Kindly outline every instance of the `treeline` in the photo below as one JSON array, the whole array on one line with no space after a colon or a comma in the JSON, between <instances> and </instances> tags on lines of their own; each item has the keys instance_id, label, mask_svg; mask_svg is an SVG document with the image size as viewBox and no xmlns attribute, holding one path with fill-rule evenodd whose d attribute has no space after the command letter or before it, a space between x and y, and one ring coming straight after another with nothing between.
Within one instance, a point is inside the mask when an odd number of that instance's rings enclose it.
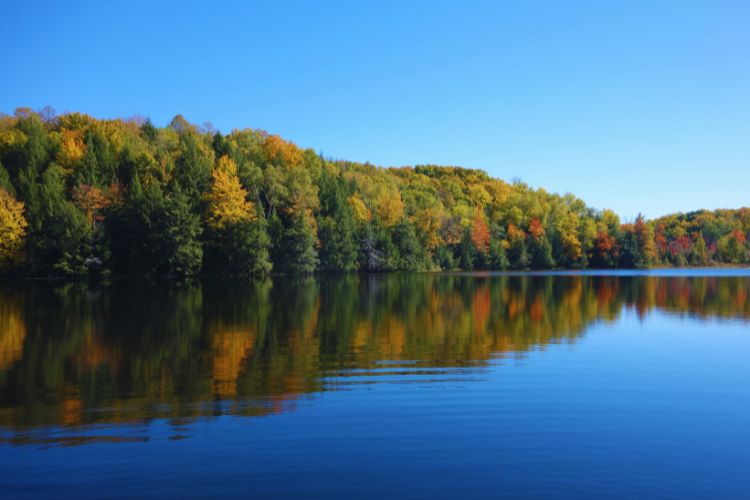
<instances>
[{"instance_id":1,"label":"treeline","mask_svg":"<svg viewBox=\"0 0 750 500\"><path fill-rule=\"evenodd\" d=\"M148 119L99 120L77 113L56 116L51 110L18 109L13 116L0 115L0 271L32 275L84 276L91 274L157 275L303 273L334 271L392 271L396 270L597 268L737 264L749 261L750 209L703 211L623 224L612 210L596 211L571 194L560 196L519 183L509 184L478 170L432 166L380 168L367 164L330 160L260 130L236 130L225 136L208 126L197 127L177 115L166 128L156 128Z\"/></svg>"}]
</instances>

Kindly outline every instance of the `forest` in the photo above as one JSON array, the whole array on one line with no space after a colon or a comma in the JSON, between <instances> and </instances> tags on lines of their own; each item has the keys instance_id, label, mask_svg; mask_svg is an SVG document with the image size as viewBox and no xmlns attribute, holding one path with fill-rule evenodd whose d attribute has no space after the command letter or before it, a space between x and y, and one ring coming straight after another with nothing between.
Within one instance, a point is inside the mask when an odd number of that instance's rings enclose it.
<instances>
[{"instance_id":1,"label":"forest","mask_svg":"<svg viewBox=\"0 0 750 500\"><path fill-rule=\"evenodd\" d=\"M306 274L317 272L376 272L399 271L612 268L645 268L655 266L741 265L749 262L750 208L681 213L649 220L642 216L623 222L613 211L593 209L571 194L559 195L518 182L508 183L475 169L430 165L390 168L328 158L259 129L243 129L223 135L209 124L196 126L178 114L165 128L156 127L148 118L96 119L81 113L56 114L49 107L36 112L22 107L12 115L0 115L0 273L30 276L152 276Z\"/></svg>"}]
</instances>

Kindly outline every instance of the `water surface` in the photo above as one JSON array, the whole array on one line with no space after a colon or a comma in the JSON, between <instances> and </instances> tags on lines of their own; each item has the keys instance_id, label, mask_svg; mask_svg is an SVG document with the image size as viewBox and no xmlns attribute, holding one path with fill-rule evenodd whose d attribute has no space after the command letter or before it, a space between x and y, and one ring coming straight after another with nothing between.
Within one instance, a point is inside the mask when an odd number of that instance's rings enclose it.
<instances>
[{"instance_id":1,"label":"water surface","mask_svg":"<svg viewBox=\"0 0 750 500\"><path fill-rule=\"evenodd\" d=\"M38 282L0 283L0 489L4 497L47 496L253 496L465 497L469 494L498 497L750 497L750 284L748 270L710 270L601 273L497 274L406 274L320 277L244 283L216 280L188 283L117 283L107 286Z\"/></svg>"}]
</instances>

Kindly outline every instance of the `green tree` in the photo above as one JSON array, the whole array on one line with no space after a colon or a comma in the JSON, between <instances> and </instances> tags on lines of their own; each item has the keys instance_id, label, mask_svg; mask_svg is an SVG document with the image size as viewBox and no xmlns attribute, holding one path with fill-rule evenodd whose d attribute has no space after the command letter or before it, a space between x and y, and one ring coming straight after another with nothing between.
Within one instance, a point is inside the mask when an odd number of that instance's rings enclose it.
<instances>
[{"instance_id":1,"label":"green tree","mask_svg":"<svg viewBox=\"0 0 750 500\"><path fill-rule=\"evenodd\" d=\"M700 266L708 264L709 261L706 243L700 231L696 236L694 243L691 250L690 257L690 264L696 266Z\"/></svg>"},{"instance_id":2,"label":"green tree","mask_svg":"<svg viewBox=\"0 0 750 500\"><path fill-rule=\"evenodd\" d=\"M532 268L537 269L549 269L554 267L555 263L552 254L552 246L547 237L544 229L541 223L538 219L533 219L530 224L528 242L529 263Z\"/></svg>"},{"instance_id":3,"label":"green tree","mask_svg":"<svg viewBox=\"0 0 750 500\"><path fill-rule=\"evenodd\" d=\"M210 183L212 168L214 161L213 150L205 143L204 138L200 136L181 122L177 116L173 121L172 127L179 132L179 144L174 163L173 191L179 191L183 192L195 211L200 203L202 194L206 191Z\"/></svg>"},{"instance_id":4,"label":"green tree","mask_svg":"<svg viewBox=\"0 0 750 500\"><path fill-rule=\"evenodd\" d=\"M63 173L59 167L51 166L44 174L37 193L31 197L33 204L29 206L29 253L32 271L36 274L73 276L86 274L87 270L86 260L91 254L92 228L84 214L70 202L66 200Z\"/></svg>"},{"instance_id":5,"label":"green tree","mask_svg":"<svg viewBox=\"0 0 750 500\"><path fill-rule=\"evenodd\" d=\"M153 275L169 275L186 276L194 274L200 269L203 253L199 240L202 231L199 217L192 212L187 196L180 191L165 194L159 186L151 185L141 188L140 181L136 176L130 190L130 196L123 208L114 211L107 219L108 231L116 269L126 272Z\"/></svg>"},{"instance_id":6,"label":"green tree","mask_svg":"<svg viewBox=\"0 0 750 500\"><path fill-rule=\"evenodd\" d=\"M503 270L509 268L509 261L506 250L500 239L494 238L490 240L489 262L490 268L494 270Z\"/></svg>"},{"instance_id":7,"label":"green tree","mask_svg":"<svg viewBox=\"0 0 750 500\"><path fill-rule=\"evenodd\" d=\"M463 231L463 235L459 245L459 253L458 251L460 268L464 270L471 270L475 268L478 252L472 240L471 232L468 228Z\"/></svg>"},{"instance_id":8,"label":"green tree","mask_svg":"<svg viewBox=\"0 0 750 500\"><path fill-rule=\"evenodd\" d=\"M402 218L399 222L393 229L393 241L398 251L399 258L397 266L398 270L414 271L425 270L428 266L424 247L421 245L415 229L413 223L406 218Z\"/></svg>"},{"instance_id":9,"label":"green tree","mask_svg":"<svg viewBox=\"0 0 750 500\"><path fill-rule=\"evenodd\" d=\"M326 271L353 271L357 269L358 261L358 251L356 239L356 229L353 212L348 200L348 194L342 179L326 170L321 175L319 186L320 208L321 214L318 219L318 231L320 243L320 269Z\"/></svg>"},{"instance_id":10,"label":"green tree","mask_svg":"<svg viewBox=\"0 0 750 500\"><path fill-rule=\"evenodd\" d=\"M274 268L280 272L290 274L309 274L316 270L318 259L316 248L316 234L309 220L302 211L296 211L286 217L287 221L283 222L281 218L274 214L272 219L273 251L272 255Z\"/></svg>"},{"instance_id":11,"label":"green tree","mask_svg":"<svg viewBox=\"0 0 750 500\"><path fill-rule=\"evenodd\" d=\"M526 243L526 236L524 231L511 224L508 229L508 244L507 255L510 267L514 269L523 269L528 268L529 260Z\"/></svg>"},{"instance_id":12,"label":"green tree","mask_svg":"<svg viewBox=\"0 0 750 500\"><path fill-rule=\"evenodd\" d=\"M0 162L0 188L5 190L8 193L14 196L16 195L15 189L11 181L10 176L6 169L3 166Z\"/></svg>"},{"instance_id":13,"label":"green tree","mask_svg":"<svg viewBox=\"0 0 750 500\"><path fill-rule=\"evenodd\" d=\"M745 235L741 230L737 229L720 239L717 246L717 253L721 262L733 264L738 264L746 262Z\"/></svg>"},{"instance_id":14,"label":"green tree","mask_svg":"<svg viewBox=\"0 0 750 500\"><path fill-rule=\"evenodd\" d=\"M656 260L656 249L654 241L654 233L652 225L647 222L643 216L639 214L634 223L623 227L621 242L619 243L621 250L621 259L620 263L622 267L633 268L647 268Z\"/></svg>"},{"instance_id":15,"label":"green tree","mask_svg":"<svg viewBox=\"0 0 750 500\"><path fill-rule=\"evenodd\" d=\"M261 275L269 273L272 268L269 253L270 239L266 230L265 220L261 218L250 219L219 229L208 228L206 232L208 233L205 246L205 269L209 272L219 274L254 275Z\"/></svg>"}]
</instances>

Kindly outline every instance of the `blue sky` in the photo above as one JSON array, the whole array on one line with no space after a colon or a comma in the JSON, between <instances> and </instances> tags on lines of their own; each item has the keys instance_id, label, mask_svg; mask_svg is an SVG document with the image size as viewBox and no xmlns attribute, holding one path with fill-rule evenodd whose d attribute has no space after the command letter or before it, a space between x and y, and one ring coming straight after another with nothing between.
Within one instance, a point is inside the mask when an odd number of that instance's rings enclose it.
<instances>
[{"instance_id":1,"label":"blue sky","mask_svg":"<svg viewBox=\"0 0 750 500\"><path fill-rule=\"evenodd\" d=\"M533 186L560 193L572 192L596 208L610 207L628 220L641 211L651 217L679 210L750 206L750 1L638 1L374 2L162 2L158 7L147 2L44 3L0 1L4 41L1 46L0 111L10 113L18 106L85 112L97 117L144 115L163 126L178 112L194 123L212 122L222 132L248 127L265 129L331 157L398 166L431 163L481 168L502 179L519 178Z\"/></svg>"}]
</instances>

